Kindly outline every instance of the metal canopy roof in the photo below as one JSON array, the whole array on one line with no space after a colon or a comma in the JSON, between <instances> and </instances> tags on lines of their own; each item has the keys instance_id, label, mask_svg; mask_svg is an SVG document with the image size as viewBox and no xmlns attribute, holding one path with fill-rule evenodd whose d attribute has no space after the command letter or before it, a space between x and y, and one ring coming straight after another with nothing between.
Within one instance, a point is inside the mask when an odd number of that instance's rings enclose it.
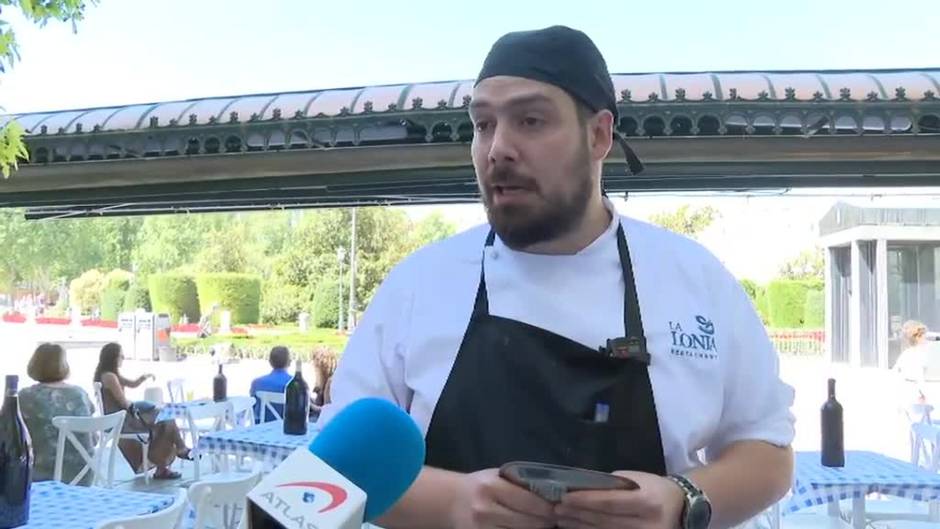
<instances>
[{"instance_id":1,"label":"metal canopy roof","mask_svg":"<svg viewBox=\"0 0 940 529\"><path fill-rule=\"evenodd\" d=\"M468 147L473 131L466 111L473 81L451 81L200 99L116 107L13 115L27 130L30 158L12 178L0 182L0 206L28 206L32 217L127 214L427 202L468 202L478 198ZM914 70L615 74L613 78L622 115L618 126L647 166L639 177L624 177L624 162L614 151L605 169L607 191L742 189L812 186L928 185L940 176L940 69Z\"/></svg>"},{"instance_id":2,"label":"metal canopy roof","mask_svg":"<svg viewBox=\"0 0 940 529\"><path fill-rule=\"evenodd\" d=\"M862 207L841 202L835 203L819 222L820 235L824 236L843 231L860 226L871 226L940 227L940 208L916 208L910 207L896 208Z\"/></svg>"}]
</instances>

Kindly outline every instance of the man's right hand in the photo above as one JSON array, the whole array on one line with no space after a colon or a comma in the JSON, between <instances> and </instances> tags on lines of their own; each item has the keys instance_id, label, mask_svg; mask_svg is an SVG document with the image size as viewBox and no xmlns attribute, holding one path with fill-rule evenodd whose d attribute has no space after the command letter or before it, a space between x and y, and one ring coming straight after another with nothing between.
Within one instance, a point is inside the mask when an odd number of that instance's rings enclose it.
<instances>
[{"instance_id":1,"label":"man's right hand","mask_svg":"<svg viewBox=\"0 0 940 529\"><path fill-rule=\"evenodd\" d=\"M476 529L500 527L514 529L537 529L554 527L556 522L552 504L531 492L500 477L497 469L489 469L461 476L451 514L454 529Z\"/></svg>"}]
</instances>

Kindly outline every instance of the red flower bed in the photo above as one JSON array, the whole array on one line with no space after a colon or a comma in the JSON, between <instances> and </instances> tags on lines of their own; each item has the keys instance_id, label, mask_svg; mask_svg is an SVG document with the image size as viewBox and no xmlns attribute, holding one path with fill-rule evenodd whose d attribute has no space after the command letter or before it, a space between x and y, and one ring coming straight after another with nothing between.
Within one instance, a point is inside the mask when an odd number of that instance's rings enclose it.
<instances>
[{"instance_id":1,"label":"red flower bed","mask_svg":"<svg viewBox=\"0 0 940 529\"><path fill-rule=\"evenodd\" d=\"M16 312L10 312L3 314L2 318L4 322L11 323L26 323L26 316L20 313Z\"/></svg>"},{"instance_id":2,"label":"red flower bed","mask_svg":"<svg viewBox=\"0 0 940 529\"><path fill-rule=\"evenodd\" d=\"M248 334L248 330L244 327L232 327L231 330L232 334L241 334L246 335Z\"/></svg>"},{"instance_id":3,"label":"red flower bed","mask_svg":"<svg viewBox=\"0 0 940 529\"><path fill-rule=\"evenodd\" d=\"M88 319L86 320L82 320L81 325L87 327L112 328L118 328L118 322L109 320L96 320Z\"/></svg>"},{"instance_id":4,"label":"red flower bed","mask_svg":"<svg viewBox=\"0 0 940 529\"><path fill-rule=\"evenodd\" d=\"M71 320L67 318L51 317L36 317L36 324L45 324L66 325L70 324Z\"/></svg>"},{"instance_id":5,"label":"red flower bed","mask_svg":"<svg viewBox=\"0 0 940 529\"><path fill-rule=\"evenodd\" d=\"M190 323L183 325L172 325L172 332L191 333L197 333L201 330L197 323Z\"/></svg>"}]
</instances>

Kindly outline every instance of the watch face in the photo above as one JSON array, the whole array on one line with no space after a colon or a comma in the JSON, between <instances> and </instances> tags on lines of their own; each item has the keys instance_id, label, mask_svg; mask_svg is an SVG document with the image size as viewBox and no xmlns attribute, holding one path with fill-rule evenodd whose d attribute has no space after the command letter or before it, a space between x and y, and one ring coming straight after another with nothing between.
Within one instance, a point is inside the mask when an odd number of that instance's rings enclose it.
<instances>
[{"instance_id":1,"label":"watch face","mask_svg":"<svg viewBox=\"0 0 940 529\"><path fill-rule=\"evenodd\" d=\"M706 529L710 523L711 513L711 507L708 501L702 498L695 498L689 503L686 520L686 529Z\"/></svg>"}]
</instances>

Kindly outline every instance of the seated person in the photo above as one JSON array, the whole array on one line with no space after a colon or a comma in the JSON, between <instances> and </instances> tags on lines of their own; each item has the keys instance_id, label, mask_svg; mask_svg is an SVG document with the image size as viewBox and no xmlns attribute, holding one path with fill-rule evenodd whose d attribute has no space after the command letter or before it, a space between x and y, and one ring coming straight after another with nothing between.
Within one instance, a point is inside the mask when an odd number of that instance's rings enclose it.
<instances>
[{"instance_id":1,"label":"seated person","mask_svg":"<svg viewBox=\"0 0 940 529\"><path fill-rule=\"evenodd\" d=\"M318 417L323 406L330 403L330 388L333 374L336 368L338 357L330 350L322 349L314 351L313 358L313 362L315 373L315 377L313 383L313 390L314 394L311 403L311 416Z\"/></svg>"},{"instance_id":2,"label":"seated person","mask_svg":"<svg viewBox=\"0 0 940 529\"><path fill-rule=\"evenodd\" d=\"M83 388L63 382L69 377L70 370L64 349L59 344L43 343L35 350L28 364L27 373L37 384L21 389L19 393L19 401L22 415L30 435L34 454L33 481L53 480L59 431L52 423L53 418L59 416L91 417L94 412L94 405ZM87 464L72 443L65 442L62 479L70 483ZM75 436L88 454L93 454L95 439L88 433L76 433ZM94 479L94 471L90 469L76 484L91 485Z\"/></svg>"},{"instance_id":3,"label":"seated person","mask_svg":"<svg viewBox=\"0 0 940 529\"><path fill-rule=\"evenodd\" d=\"M270 373L254 379L251 384L249 395L257 399L256 392L261 391L283 393L292 376L287 370L291 360L290 350L283 346L274 346L269 353L269 363L272 369ZM268 422L276 418L267 410L261 408L260 398L255 403L255 415L257 423ZM278 414L283 415L283 404L271 404Z\"/></svg>"},{"instance_id":4,"label":"seated person","mask_svg":"<svg viewBox=\"0 0 940 529\"><path fill-rule=\"evenodd\" d=\"M927 328L922 322L912 320L904 323L902 327L903 351L895 363L894 370L898 376L901 386L902 405L906 406L912 403L928 403L934 406L938 406L940 397L937 393L940 388L940 343L927 340Z\"/></svg>"},{"instance_id":5,"label":"seated person","mask_svg":"<svg viewBox=\"0 0 940 529\"><path fill-rule=\"evenodd\" d=\"M180 473L171 471L169 467L177 457L191 460L190 450L186 446L175 421L171 420L156 422L157 410L149 409L138 413L136 404L127 400L124 387L137 388L148 378L156 378L150 374L143 375L132 381L123 377L119 372L124 356L120 345L116 343L109 343L102 348L94 377L94 381L102 383L102 398L105 415L121 410L128 411L122 432L127 433L140 433L145 437L149 437L148 460L158 468L152 478L162 480L177 479L181 477ZM135 473L139 473L142 467L142 448L140 444L130 439L122 439L119 443L120 450Z\"/></svg>"}]
</instances>

